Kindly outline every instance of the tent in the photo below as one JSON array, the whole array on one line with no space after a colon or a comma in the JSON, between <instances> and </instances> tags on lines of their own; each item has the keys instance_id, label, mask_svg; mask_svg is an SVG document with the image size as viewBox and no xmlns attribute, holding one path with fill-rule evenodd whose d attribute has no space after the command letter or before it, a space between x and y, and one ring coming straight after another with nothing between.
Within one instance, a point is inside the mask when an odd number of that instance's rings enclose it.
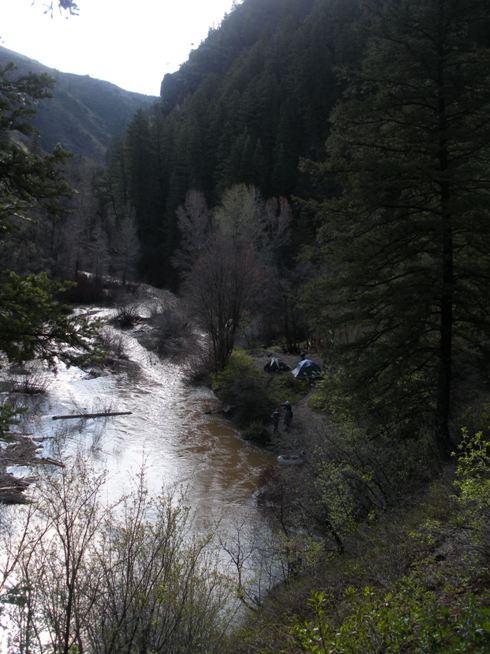
<instances>
[{"instance_id":1,"label":"tent","mask_svg":"<svg viewBox=\"0 0 490 654\"><path fill-rule=\"evenodd\" d=\"M314 379L319 377L321 373L321 366L313 361L309 359L304 359L298 363L296 367L292 370L292 374L297 378L301 379L302 378Z\"/></svg>"},{"instance_id":2,"label":"tent","mask_svg":"<svg viewBox=\"0 0 490 654\"><path fill-rule=\"evenodd\" d=\"M264 371L269 372L277 372L290 370L290 367L277 357L270 357L266 364L264 366Z\"/></svg>"}]
</instances>

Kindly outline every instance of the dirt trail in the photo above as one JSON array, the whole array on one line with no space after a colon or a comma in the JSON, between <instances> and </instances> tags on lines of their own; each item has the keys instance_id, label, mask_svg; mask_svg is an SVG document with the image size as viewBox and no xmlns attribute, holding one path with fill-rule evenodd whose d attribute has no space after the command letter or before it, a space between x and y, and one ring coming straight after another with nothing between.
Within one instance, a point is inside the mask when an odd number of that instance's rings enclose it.
<instances>
[{"instance_id":1,"label":"dirt trail","mask_svg":"<svg viewBox=\"0 0 490 654\"><path fill-rule=\"evenodd\" d=\"M279 434L273 438L274 449L279 452L299 452L304 451L308 453L312 445L318 438L320 434L324 434L328 424L328 418L323 414L314 410L308 405L314 392L313 386L300 401L292 403L293 419L290 428L286 431L282 417L279 426ZM277 356L293 370L300 361L300 356L296 354L282 354ZM263 353L254 357L254 364L261 370L267 360L267 353ZM306 356L321 364L321 359L317 353L307 351ZM289 375L292 372L280 372L272 374ZM289 399L285 396L284 400Z\"/></svg>"}]
</instances>

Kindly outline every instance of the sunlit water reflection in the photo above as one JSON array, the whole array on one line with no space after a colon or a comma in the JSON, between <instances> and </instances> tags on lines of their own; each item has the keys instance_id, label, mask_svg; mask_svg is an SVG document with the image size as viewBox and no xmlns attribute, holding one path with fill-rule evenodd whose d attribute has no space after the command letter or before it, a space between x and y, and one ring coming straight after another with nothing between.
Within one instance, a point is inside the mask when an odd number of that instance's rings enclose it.
<instances>
[{"instance_id":1,"label":"sunlit water reflection","mask_svg":"<svg viewBox=\"0 0 490 654\"><path fill-rule=\"evenodd\" d=\"M57 376L51 384L46 399L39 408L38 431L51 437L47 441L48 455L66 458L82 451L95 463L109 472L106 490L108 500L114 500L131 490L138 472L144 467L147 486L151 492L159 492L163 487L183 489L199 523L209 523L219 519L230 525L247 523L256 525L264 521L256 505L255 495L263 473L274 462L271 455L245 442L226 420L217 415L207 415L205 409L215 401L213 393L205 387L190 387L185 384L181 366L169 361L163 361L143 347L129 332L112 331L122 339L123 349L130 361L138 364L135 370L94 378L78 368L67 368L61 364ZM131 415L83 420L52 420L52 415L104 411L131 411Z\"/></svg>"},{"instance_id":2,"label":"sunlit water reflection","mask_svg":"<svg viewBox=\"0 0 490 654\"><path fill-rule=\"evenodd\" d=\"M218 406L214 394L207 388L186 386L182 367L170 361L163 361L143 347L130 332L122 332L107 326L109 334L122 340L122 348L129 361L137 365L129 366L127 371L106 373L97 377L75 367L68 368L60 363L56 376L50 376L48 391L42 398L33 400L30 415L35 417L29 428L44 445L44 455L65 461L69 466L80 453L101 470L108 470L103 500L112 503L136 487L138 475L144 467L145 482L151 494L171 489L183 491L193 514L193 529L195 533L207 532L210 525L217 525L218 542L232 544L239 532L241 546L250 549L269 540L270 528L267 519L257 506L256 495L265 471L274 463L274 456L245 442L226 420L219 415L206 413L206 409ZM52 420L53 416L99 411L129 411L130 415L105 418L66 420ZM257 553L247 561L244 577L253 580L253 586L260 595L262 554ZM0 654L9 630L8 621L0 632ZM232 571L229 556L221 549L220 559L227 570ZM111 312L104 310L97 313L107 319Z\"/></svg>"}]
</instances>

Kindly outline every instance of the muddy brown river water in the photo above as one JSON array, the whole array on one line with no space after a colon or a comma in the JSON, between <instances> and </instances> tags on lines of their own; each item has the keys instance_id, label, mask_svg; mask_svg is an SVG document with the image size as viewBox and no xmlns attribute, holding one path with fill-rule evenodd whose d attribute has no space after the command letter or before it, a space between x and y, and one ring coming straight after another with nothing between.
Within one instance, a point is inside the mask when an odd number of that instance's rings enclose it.
<instances>
[{"instance_id":1,"label":"muddy brown river water","mask_svg":"<svg viewBox=\"0 0 490 654\"><path fill-rule=\"evenodd\" d=\"M128 359L138 365L132 371L107 374L94 378L82 370L61 365L55 379L51 381L48 394L38 409L40 416L37 429L50 437L46 446L48 455L66 458L82 452L97 465L108 469L107 496L110 501L130 491L138 473L144 465L146 482L151 492L159 492L163 487L183 490L196 516L196 524L219 520L229 528L236 524L266 524L257 506L256 495L263 472L274 463L274 457L244 441L228 422L219 415L210 415L205 411L217 403L213 394L208 388L186 386L181 366L168 361L163 361L143 347L131 333L112 330L112 335L122 339L122 347ZM131 411L131 415L103 419L52 421L52 415L98 411L102 410Z\"/></svg>"},{"instance_id":2,"label":"muddy brown river water","mask_svg":"<svg viewBox=\"0 0 490 654\"><path fill-rule=\"evenodd\" d=\"M216 411L219 406L213 392L204 387L186 386L182 366L159 358L142 346L133 333L105 326L109 337L118 339L130 365L122 367L120 372L105 372L97 376L81 369L60 364L56 375L44 372L47 383L47 393L31 399L30 423L24 428L42 439L44 455L75 465L80 454L101 470L107 470L107 479L101 499L111 504L137 487L139 475L143 468L147 488L152 493L171 490L182 492L193 517L191 527L193 534L208 533L211 525L220 545L219 560L224 572L234 573L234 568L225 545L234 543L239 532L240 546L253 553L242 569L243 580L258 597L281 579L281 569L275 562L275 554L263 553L274 538L268 520L257 504L257 493L265 471L276 464L274 456L244 441L228 421ZM86 413L97 413L103 411L132 412L111 418L52 420L53 416ZM8 651L3 648L11 628L8 618L4 616L0 631L0 654ZM241 619L245 609L238 609L233 598L233 624ZM93 310L106 320L112 313L107 310ZM35 470L17 468L16 474L35 474ZM28 492L36 494L35 482Z\"/></svg>"}]
</instances>

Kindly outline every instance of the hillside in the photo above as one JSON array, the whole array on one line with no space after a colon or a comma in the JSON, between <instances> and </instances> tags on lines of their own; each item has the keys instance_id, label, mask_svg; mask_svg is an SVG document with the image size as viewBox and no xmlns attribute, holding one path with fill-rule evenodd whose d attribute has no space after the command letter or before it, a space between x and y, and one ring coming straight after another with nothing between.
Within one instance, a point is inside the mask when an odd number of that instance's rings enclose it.
<instances>
[{"instance_id":1,"label":"hillside","mask_svg":"<svg viewBox=\"0 0 490 654\"><path fill-rule=\"evenodd\" d=\"M355 0L325 2L316 0L251 0L235 6L217 30L213 29L178 72L165 76L162 83L159 113L137 117L131 124L126 137L126 148L131 174L131 199L142 238L142 273L151 283L170 285L176 282L169 262L179 244L175 212L191 189L202 192L210 206L216 206L225 190L242 183L255 186L265 198L303 195L306 184L297 167L302 158L321 159L329 127L328 115L340 97L343 81L338 75L338 66L356 63L360 52L352 24L359 8ZM304 226L294 235L304 242L308 226Z\"/></svg>"},{"instance_id":2,"label":"hillside","mask_svg":"<svg viewBox=\"0 0 490 654\"><path fill-rule=\"evenodd\" d=\"M52 98L41 102L33 123L40 133L40 146L46 150L51 150L55 144L60 143L69 151L100 163L104 160L107 148L115 137L121 137L133 115L140 109L150 106L155 98L126 91L108 82L78 75L60 72L5 48L0 47L0 67L13 61L19 74L30 72L49 74L56 82Z\"/></svg>"}]
</instances>

